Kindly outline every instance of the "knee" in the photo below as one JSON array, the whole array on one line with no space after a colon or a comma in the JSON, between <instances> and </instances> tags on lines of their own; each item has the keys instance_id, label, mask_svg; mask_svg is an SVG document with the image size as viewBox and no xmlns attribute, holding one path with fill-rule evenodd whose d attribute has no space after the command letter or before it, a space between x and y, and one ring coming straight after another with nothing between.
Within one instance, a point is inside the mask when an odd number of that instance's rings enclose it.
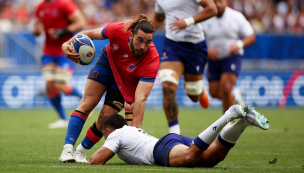
<instances>
[{"instance_id":1,"label":"knee","mask_svg":"<svg viewBox=\"0 0 304 173\"><path fill-rule=\"evenodd\" d=\"M166 81L162 83L162 88L164 95L165 96L169 95L174 94L176 93L176 89L174 88L177 88L177 85L171 82L168 82Z\"/></svg>"},{"instance_id":2,"label":"knee","mask_svg":"<svg viewBox=\"0 0 304 173\"><path fill-rule=\"evenodd\" d=\"M229 95L230 94L231 95L232 90L232 86L228 83L226 83L222 85L221 90L222 94L225 95Z\"/></svg>"},{"instance_id":3,"label":"knee","mask_svg":"<svg viewBox=\"0 0 304 173\"><path fill-rule=\"evenodd\" d=\"M196 166L197 163L199 159L191 155L187 155L184 159L184 165L188 167L192 167Z\"/></svg>"},{"instance_id":4,"label":"knee","mask_svg":"<svg viewBox=\"0 0 304 173\"><path fill-rule=\"evenodd\" d=\"M220 91L213 89L211 89L210 87L209 92L211 96L211 97L216 98L218 98L218 92Z\"/></svg>"},{"instance_id":5,"label":"knee","mask_svg":"<svg viewBox=\"0 0 304 173\"><path fill-rule=\"evenodd\" d=\"M55 89L55 82L53 81L46 81L46 91L49 92Z\"/></svg>"}]
</instances>

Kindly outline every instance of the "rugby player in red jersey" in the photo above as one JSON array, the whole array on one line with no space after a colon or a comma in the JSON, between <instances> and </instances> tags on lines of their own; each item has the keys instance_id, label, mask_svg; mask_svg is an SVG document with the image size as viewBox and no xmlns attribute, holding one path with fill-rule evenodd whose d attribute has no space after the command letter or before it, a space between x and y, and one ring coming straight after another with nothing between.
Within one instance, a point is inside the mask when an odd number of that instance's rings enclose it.
<instances>
[{"instance_id":1,"label":"rugby player in red jersey","mask_svg":"<svg viewBox=\"0 0 304 173\"><path fill-rule=\"evenodd\" d=\"M87 80L84 95L78 107L71 115L68 127L63 150L58 162L87 162L86 157L87 150L93 147L102 137L102 125L104 121L109 115L120 112L125 104L126 118L129 125L140 128L142 124L146 101L152 89L159 67L159 55L152 41L154 34L154 29L147 16L142 14L137 16L134 20L128 23L112 23L103 28L99 28L80 32L81 34L85 34L93 40L99 40L110 39L110 44L105 47L102 51L96 62L93 66ZM107 92L103 107L96 122L88 129L86 136L73 154L73 148L78 137L89 114L99 102L106 90ZM71 43L72 39L62 44L62 49L66 56L75 62L78 62L80 57L79 54L74 53Z\"/></svg>"},{"instance_id":2,"label":"rugby player in red jersey","mask_svg":"<svg viewBox=\"0 0 304 173\"><path fill-rule=\"evenodd\" d=\"M84 18L77 6L72 0L45 0L38 5L35 12L35 23L33 33L38 37L44 30L46 37L44 52L41 62L42 62L42 70L44 78L46 81L46 93L52 104L60 116L59 120L53 123L49 124L49 128L58 128L67 127L68 123L68 119L61 103L61 92L67 95L75 95L82 99L82 94L78 92L78 90L68 82L73 72L73 66L74 64L71 60L67 59L61 49L61 45L72 37L73 33L85 27L86 23Z\"/></svg>"}]
</instances>

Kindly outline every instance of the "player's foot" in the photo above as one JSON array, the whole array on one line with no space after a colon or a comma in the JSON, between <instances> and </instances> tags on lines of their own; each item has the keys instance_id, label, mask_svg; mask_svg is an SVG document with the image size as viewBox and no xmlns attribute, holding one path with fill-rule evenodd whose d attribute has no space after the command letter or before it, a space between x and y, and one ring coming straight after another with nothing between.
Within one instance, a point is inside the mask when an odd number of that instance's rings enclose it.
<instances>
[{"instance_id":1,"label":"player's foot","mask_svg":"<svg viewBox=\"0 0 304 173\"><path fill-rule=\"evenodd\" d=\"M64 148L59 159L58 158L58 162L65 163L73 163L75 162L75 158L73 156L73 145L69 144L66 144L64 147Z\"/></svg>"},{"instance_id":2,"label":"player's foot","mask_svg":"<svg viewBox=\"0 0 304 173\"><path fill-rule=\"evenodd\" d=\"M264 130L267 130L269 128L269 124L267 118L263 115L256 111L252 105L246 105L244 109L244 110L246 113L246 114L245 118L247 122L254 126L256 126Z\"/></svg>"},{"instance_id":3,"label":"player's foot","mask_svg":"<svg viewBox=\"0 0 304 173\"><path fill-rule=\"evenodd\" d=\"M55 121L57 122L51 123L47 126L52 129L57 128L66 128L68 125L69 120L68 122L68 120L58 119L60 120Z\"/></svg>"},{"instance_id":4,"label":"player's foot","mask_svg":"<svg viewBox=\"0 0 304 173\"><path fill-rule=\"evenodd\" d=\"M86 153L82 152L76 150L73 155L73 157L74 157L76 162L85 163L87 163L86 157Z\"/></svg>"},{"instance_id":5,"label":"player's foot","mask_svg":"<svg viewBox=\"0 0 304 173\"><path fill-rule=\"evenodd\" d=\"M233 105L225 112L229 111L230 115L228 118L228 122L230 122L235 119L242 118L244 118L246 116L246 112L245 112L243 107L241 105L235 104L237 105Z\"/></svg>"},{"instance_id":6,"label":"player's foot","mask_svg":"<svg viewBox=\"0 0 304 173\"><path fill-rule=\"evenodd\" d=\"M239 105L245 106L245 104L242 97L242 90L239 88L234 88L232 92L234 96L234 99L236 104L241 104Z\"/></svg>"},{"instance_id":7,"label":"player's foot","mask_svg":"<svg viewBox=\"0 0 304 173\"><path fill-rule=\"evenodd\" d=\"M200 98L199 102L202 108L207 109L209 106L209 101L208 96L205 90L203 90L203 94L201 100Z\"/></svg>"}]
</instances>

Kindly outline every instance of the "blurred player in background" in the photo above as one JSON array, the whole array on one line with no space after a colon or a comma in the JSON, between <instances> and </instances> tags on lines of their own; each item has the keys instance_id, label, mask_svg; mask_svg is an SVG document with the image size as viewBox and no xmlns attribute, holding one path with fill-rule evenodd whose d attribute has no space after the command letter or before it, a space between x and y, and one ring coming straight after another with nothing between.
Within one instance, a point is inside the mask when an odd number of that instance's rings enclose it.
<instances>
[{"instance_id":1,"label":"blurred player in background","mask_svg":"<svg viewBox=\"0 0 304 173\"><path fill-rule=\"evenodd\" d=\"M49 128L58 128L67 127L68 123L68 119L61 103L61 92L68 95L78 96L81 100L82 95L75 87L68 83L69 80L73 72L73 63L70 59L66 58L61 48L62 44L71 38L74 32L78 31L85 27L86 25L85 19L76 5L72 0L45 0L37 6L35 14L35 23L33 32L37 37L44 31L46 36L46 40L44 48L44 54L42 58L42 72L46 82L46 89L47 95L60 117L60 119L53 123L49 124Z\"/></svg>"},{"instance_id":2,"label":"blurred player in background","mask_svg":"<svg viewBox=\"0 0 304 173\"><path fill-rule=\"evenodd\" d=\"M212 97L221 99L223 103L223 112L225 112L230 106L234 104L234 98L232 94L232 90L235 83L238 75L241 69L241 62L244 52L243 48L249 45L254 43L256 39L254 31L249 22L245 18L243 14L228 7L227 6L227 0L214 0L218 11L218 15L209 19L206 21L202 22L203 30L205 34L207 40L208 46L208 55L209 59L208 68L208 77L210 94ZM241 101L241 96L235 91L235 98ZM241 41L240 37L244 37Z\"/></svg>"},{"instance_id":3,"label":"blurred player in background","mask_svg":"<svg viewBox=\"0 0 304 173\"><path fill-rule=\"evenodd\" d=\"M93 40L95 39L100 40L110 39L110 44L103 49L95 64L92 68L87 80L84 95L78 107L71 115L65 139L63 150L58 162L87 162L86 157L86 152L91 148L103 137L102 126L105 119L111 114L120 112L124 107L126 113L126 119L129 125L141 128L147 99L152 89L159 67L159 55L152 41L154 34L154 29L147 16L142 14L137 16L134 20L128 23L122 23L118 22L109 24L105 27L80 32ZM99 102L106 90L107 92L103 107L97 120L87 131L86 136L78 146L73 155L73 147L81 132L88 115L95 107ZM62 45L62 49L68 58L72 59L75 63L79 61L80 55L75 53L71 45L72 38Z\"/></svg>"},{"instance_id":4,"label":"blurred player in background","mask_svg":"<svg viewBox=\"0 0 304 173\"><path fill-rule=\"evenodd\" d=\"M175 133L180 134L180 127L178 121L178 114L179 110L176 95L179 81L183 74L184 76L184 89L189 98L194 102L199 101L203 108L209 108L209 101L206 93L203 88L203 73L205 65L207 62L207 47L202 29L197 23L205 20L217 14L216 6L212 0L190 0L186 1L182 0L168 0L164 1L160 0L156 0L154 17L152 23L156 30L164 21L166 18L166 31L163 51L162 56L160 59L160 65L159 78L162 83L163 95L163 104L168 123L170 133ZM200 13L200 6L204 8Z\"/></svg>"},{"instance_id":5,"label":"blurred player in background","mask_svg":"<svg viewBox=\"0 0 304 173\"><path fill-rule=\"evenodd\" d=\"M193 138L172 133L166 135L159 139L149 135L141 130L134 127L127 126L127 124L123 117L117 114L110 115L105 121L102 129L106 139L104 145L97 151L93 154L88 164L94 164L103 165L117 153L118 157L129 164L136 165L153 165L179 167L213 167L223 160L225 159L231 148L234 147L242 133L249 125L253 125L267 131L269 127L268 120L251 106L247 106L243 107L239 105L232 105L226 113L206 129L195 138ZM223 127L230 121L235 119L239 119L236 123L222 131ZM214 141L218 135L218 139L214 142Z\"/></svg>"}]
</instances>

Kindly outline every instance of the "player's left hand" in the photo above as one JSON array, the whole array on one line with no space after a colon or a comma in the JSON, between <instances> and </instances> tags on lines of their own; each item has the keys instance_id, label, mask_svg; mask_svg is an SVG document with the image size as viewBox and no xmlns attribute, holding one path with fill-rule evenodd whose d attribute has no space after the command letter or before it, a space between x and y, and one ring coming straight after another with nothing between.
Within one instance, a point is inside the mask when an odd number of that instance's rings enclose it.
<instances>
[{"instance_id":1,"label":"player's left hand","mask_svg":"<svg viewBox=\"0 0 304 173\"><path fill-rule=\"evenodd\" d=\"M238 54L239 48L237 45L238 44L232 44L230 47L230 53L233 55L237 55Z\"/></svg>"},{"instance_id":2,"label":"player's left hand","mask_svg":"<svg viewBox=\"0 0 304 173\"><path fill-rule=\"evenodd\" d=\"M134 102L130 104L126 102L125 102L124 106L125 112L133 112L134 104Z\"/></svg>"},{"instance_id":3,"label":"player's left hand","mask_svg":"<svg viewBox=\"0 0 304 173\"><path fill-rule=\"evenodd\" d=\"M177 31L176 33L180 32L181 30L186 28L187 26L187 25L184 19L179 18L175 16L174 17L176 20L177 18L177 21L168 25L171 26L168 28L172 31Z\"/></svg>"},{"instance_id":4,"label":"player's left hand","mask_svg":"<svg viewBox=\"0 0 304 173\"><path fill-rule=\"evenodd\" d=\"M48 31L49 36L54 40L58 39L59 37L56 33L54 28L50 28Z\"/></svg>"}]
</instances>

